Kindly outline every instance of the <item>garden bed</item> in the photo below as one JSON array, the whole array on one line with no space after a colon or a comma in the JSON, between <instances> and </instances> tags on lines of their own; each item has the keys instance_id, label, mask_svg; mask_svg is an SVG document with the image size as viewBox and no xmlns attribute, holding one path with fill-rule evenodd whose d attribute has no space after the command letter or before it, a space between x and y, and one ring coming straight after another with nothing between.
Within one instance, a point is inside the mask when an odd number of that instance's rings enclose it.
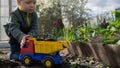
<instances>
[{"instance_id":1,"label":"garden bed","mask_svg":"<svg viewBox=\"0 0 120 68\"><path fill-rule=\"evenodd\" d=\"M77 56L73 57L68 56L70 55L70 54L65 58L67 58L65 62L65 63L62 64L62 67L58 65L55 66L55 68L84 68L89 67L90 68L94 68L99 67L97 68L103 67L101 68L107 67L105 64L96 60L92 57L82 57L82 58ZM19 61L12 61L8 60L7 55L8 51L9 53L9 48L0 48L0 68L42 68L42 65L38 63L36 63L30 66L31 67L26 67L22 65Z\"/></svg>"},{"instance_id":2,"label":"garden bed","mask_svg":"<svg viewBox=\"0 0 120 68\"><path fill-rule=\"evenodd\" d=\"M69 43L70 45L70 50L69 50L73 56L78 55L76 56L83 57L93 57L98 61L100 61L107 65L111 67L120 67L120 60L119 62L120 58L120 46L110 44L108 45L104 45L104 46L100 43L90 43L86 44L84 43L80 43L76 42L78 43Z\"/></svg>"}]
</instances>

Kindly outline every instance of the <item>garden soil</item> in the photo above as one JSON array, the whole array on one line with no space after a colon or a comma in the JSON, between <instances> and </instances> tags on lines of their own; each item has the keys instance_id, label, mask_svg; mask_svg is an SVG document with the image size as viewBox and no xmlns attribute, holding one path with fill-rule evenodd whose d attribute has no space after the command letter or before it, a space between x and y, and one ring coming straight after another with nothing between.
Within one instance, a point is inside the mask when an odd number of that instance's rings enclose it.
<instances>
[{"instance_id":1,"label":"garden soil","mask_svg":"<svg viewBox=\"0 0 120 68\"><path fill-rule=\"evenodd\" d=\"M76 56L74 57L66 57L68 58L64 61L66 62L61 65L55 65L55 67L53 68L104 68L109 67L104 64L95 60L93 57L80 58ZM7 56L9 52L9 48L0 48L0 68L43 68L41 63L37 62L33 63L31 66L27 67L20 63L22 62L19 61L9 60Z\"/></svg>"}]
</instances>

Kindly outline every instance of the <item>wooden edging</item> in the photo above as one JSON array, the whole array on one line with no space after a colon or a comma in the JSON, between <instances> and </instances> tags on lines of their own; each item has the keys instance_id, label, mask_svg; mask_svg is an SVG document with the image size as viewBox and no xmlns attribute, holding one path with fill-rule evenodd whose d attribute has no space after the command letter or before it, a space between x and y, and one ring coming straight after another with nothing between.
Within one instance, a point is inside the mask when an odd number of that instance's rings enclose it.
<instances>
[{"instance_id":1,"label":"wooden edging","mask_svg":"<svg viewBox=\"0 0 120 68\"><path fill-rule=\"evenodd\" d=\"M102 44L98 43L90 43L84 44L86 43L81 43L75 42L77 43L69 43L69 47L71 47L67 50L69 50L70 54L72 54L72 56L87 57L94 57L96 60L104 62L106 64L114 67L115 66L120 67L120 46L111 45L107 45L103 46Z\"/></svg>"}]
</instances>

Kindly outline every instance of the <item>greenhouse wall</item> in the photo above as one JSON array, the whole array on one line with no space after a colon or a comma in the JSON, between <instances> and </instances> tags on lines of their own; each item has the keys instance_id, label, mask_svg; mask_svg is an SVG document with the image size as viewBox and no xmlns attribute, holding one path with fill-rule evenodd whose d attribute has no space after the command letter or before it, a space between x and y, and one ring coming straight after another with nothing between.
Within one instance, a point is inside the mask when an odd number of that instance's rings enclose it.
<instances>
[{"instance_id":1,"label":"greenhouse wall","mask_svg":"<svg viewBox=\"0 0 120 68\"><path fill-rule=\"evenodd\" d=\"M16 2L15 1L17 0L0 0L0 40L9 40L9 38L7 36L3 27L4 24L6 24L9 16L9 13L14 10L16 6Z\"/></svg>"}]
</instances>

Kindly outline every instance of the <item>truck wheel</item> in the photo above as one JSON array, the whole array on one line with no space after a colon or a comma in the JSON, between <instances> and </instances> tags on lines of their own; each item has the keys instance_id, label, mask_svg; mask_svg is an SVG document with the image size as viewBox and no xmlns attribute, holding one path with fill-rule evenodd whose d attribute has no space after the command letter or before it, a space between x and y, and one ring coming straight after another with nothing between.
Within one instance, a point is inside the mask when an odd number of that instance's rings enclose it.
<instances>
[{"instance_id":1,"label":"truck wheel","mask_svg":"<svg viewBox=\"0 0 120 68\"><path fill-rule=\"evenodd\" d=\"M23 59L23 63L25 66L29 66L31 63L31 57L25 56L24 61Z\"/></svg>"},{"instance_id":2,"label":"truck wheel","mask_svg":"<svg viewBox=\"0 0 120 68\"><path fill-rule=\"evenodd\" d=\"M52 68L54 66L54 62L51 60L53 59L47 58L43 60L43 66L46 68Z\"/></svg>"}]
</instances>

